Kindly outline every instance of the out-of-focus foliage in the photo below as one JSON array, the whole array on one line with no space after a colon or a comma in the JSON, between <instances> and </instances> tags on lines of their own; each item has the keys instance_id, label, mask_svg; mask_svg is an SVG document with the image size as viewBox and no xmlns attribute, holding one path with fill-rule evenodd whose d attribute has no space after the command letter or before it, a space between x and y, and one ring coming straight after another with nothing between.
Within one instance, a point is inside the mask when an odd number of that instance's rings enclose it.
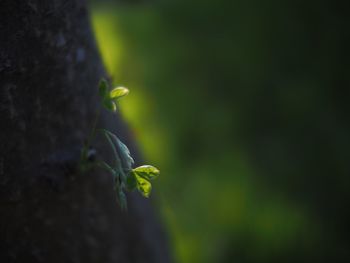
<instances>
[{"instance_id":1,"label":"out-of-focus foliage","mask_svg":"<svg viewBox=\"0 0 350 263\"><path fill-rule=\"evenodd\" d=\"M97 38L105 64L115 83L128 86L133 92L126 102L121 101L121 112L130 123L147 159L161 168L164 176L156 183L159 204L170 233L171 240L178 262L190 263L221 262L350 262L350 246L347 231L349 219L347 215L350 183L349 58L350 17L344 7L337 6L330 1L263 1L253 0L181 1L143 1L138 4L101 4L98 0L92 7L92 19Z\"/></svg>"}]
</instances>

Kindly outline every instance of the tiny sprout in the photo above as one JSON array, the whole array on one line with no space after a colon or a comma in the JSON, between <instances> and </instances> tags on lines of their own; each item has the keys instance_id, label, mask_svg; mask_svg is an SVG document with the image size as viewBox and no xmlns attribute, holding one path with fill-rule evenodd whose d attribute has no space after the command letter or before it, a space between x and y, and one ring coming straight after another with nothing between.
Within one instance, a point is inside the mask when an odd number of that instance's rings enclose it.
<instances>
[{"instance_id":1,"label":"tiny sprout","mask_svg":"<svg viewBox=\"0 0 350 263\"><path fill-rule=\"evenodd\" d=\"M99 162L99 166L103 168L110 173L111 173L114 179L114 188L117 193L117 199L122 209L127 209L127 202L124 190L131 191L136 189L145 197L150 197L152 187L150 180L156 179L159 176L160 172L156 167L149 165L144 165L134 168L132 168L134 161L130 154L130 152L126 145L114 134L106 129L100 129L106 138L112 149L114 157L114 162L112 166L103 161ZM105 79L101 79L98 86L99 91L99 95L101 98L101 102L105 109L112 112L116 112L118 99L128 95L129 91L126 87L117 87L111 90L108 83ZM84 149L89 147L89 143L84 146L83 153L86 151ZM91 134L95 134L95 125ZM95 121L95 124L97 123L97 117Z\"/></svg>"},{"instance_id":2,"label":"tiny sprout","mask_svg":"<svg viewBox=\"0 0 350 263\"><path fill-rule=\"evenodd\" d=\"M128 88L122 87L117 87L113 89L110 91L109 85L107 81L105 79L101 79L99 83L99 94L102 100L102 104L106 110L113 112L116 112L117 108L117 100L122 97L126 96L129 92Z\"/></svg>"}]
</instances>

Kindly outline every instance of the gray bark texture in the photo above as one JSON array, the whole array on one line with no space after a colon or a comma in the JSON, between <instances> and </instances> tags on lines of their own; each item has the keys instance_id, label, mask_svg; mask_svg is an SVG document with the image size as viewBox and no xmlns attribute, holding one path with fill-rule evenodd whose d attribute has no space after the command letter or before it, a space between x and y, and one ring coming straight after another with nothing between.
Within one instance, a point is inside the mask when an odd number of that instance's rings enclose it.
<instances>
[{"instance_id":1,"label":"gray bark texture","mask_svg":"<svg viewBox=\"0 0 350 263\"><path fill-rule=\"evenodd\" d=\"M83 174L77 171L81 147L89 135L94 117L100 105L97 93L97 85L100 78L106 75L98 53L91 30L85 1L79 0L2 0L0 4L0 117L1 121L0 138L0 262L104 262L170 262L166 239L156 214L149 201L141 197L137 193L128 195L129 212L122 212L117 204L111 176L98 168ZM130 132L120 118L103 111L98 126L114 131L129 147L137 163L139 158ZM93 145L97 152L96 158L111 156L106 140L100 136L95 140Z\"/></svg>"}]
</instances>

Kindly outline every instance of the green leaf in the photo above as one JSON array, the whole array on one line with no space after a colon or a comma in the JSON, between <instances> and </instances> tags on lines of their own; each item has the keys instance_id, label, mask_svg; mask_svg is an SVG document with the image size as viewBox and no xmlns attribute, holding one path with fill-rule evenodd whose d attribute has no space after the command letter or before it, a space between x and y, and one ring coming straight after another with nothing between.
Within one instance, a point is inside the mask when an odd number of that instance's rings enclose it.
<instances>
[{"instance_id":1,"label":"green leaf","mask_svg":"<svg viewBox=\"0 0 350 263\"><path fill-rule=\"evenodd\" d=\"M116 112L117 107L116 106L115 102L109 99L110 98L105 98L103 101L103 105L105 108L106 109L113 112Z\"/></svg>"},{"instance_id":2,"label":"green leaf","mask_svg":"<svg viewBox=\"0 0 350 263\"><path fill-rule=\"evenodd\" d=\"M150 180L157 178L159 176L160 172L156 167L149 165L145 165L138 167L134 169L133 168L133 172L137 174L139 176L145 179Z\"/></svg>"},{"instance_id":3,"label":"green leaf","mask_svg":"<svg viewBox=\"0 0 350 263\"><path fill-rule=\"evenodd\" d=\"M151 183L145 179L141 177L136 174L135 175L137 182L137 188L142 195L147 198L149 197L152 189Z\"/></svg>"},{"instance_id":4,"label":"green leaf","mask_svg":"<svg viewBox=\"0 0 350 263\"><path fill-rule=\"evenodd\" d=\"M132 191L137 188L137 180L135 175L132 171L127 175L126 182L126 187L128 191Z\"/></svg>"},{"instance_id":5,"label":"green leaf","mask_svg":"<svg viewBox=\"0 0 350 263\"><path fill-rule=\"evenodd\" d=\"M107 98L108 96L108 82L103 78L102 78L99 83L98 88L99 86L99 94L101 98Z\"/></svg>"},{"instance_id":6,"label":"green leaf","mask_svg":"<svg viewBox=\"0 0 350 263\"><path fill-rule=\"evenodd\" d=\"M131 170L134 163L134 161L127 146L123 143L115 136L115 137L117 140L118 145L117 149L119 154L121 158L123 168L127 171Z\"/></svg>"},{"instance_id":7,"label":"green leaf","mask_svg":"<svg viewBox=\"0 0 350 263\"><path fill-rule=\"evenodd\" d=\"M127 95L129 92L130 91L126 88L124 87L118 87L114 88L114 89L110 91L109 97L114 100L116 100L122 97Z\"/></svg>"},{"instance_id":8,"label":"green leaf","mask_svg":"<svg viewBox=\"0 0 350 263\"><path fill-rule=\"evenodd\" d=\"M127 171L131 170L134 163L134 161L130 154L130 152L127 146L123 143L121 141L116 135L108 131L107 131L109 135L112 139L113 141L119 156L120 156L121 161L123 169Z\"/></svg>"},{"instance_id":9,"label":"green leaf","mask_svg":"<svg viewBox=\"0 0 350 263\"><path fill-rule=\"evenodd\" d=\"M117 162L120 163L121 167L124 172L128 172L132 170L132 166L134 163L134 161L130 154L130 152L126 145L122 143L116 135L112 133L107 130L102 129L103 132L107 138L113 149L115 156Z\"/></svg>"}]
</instances>

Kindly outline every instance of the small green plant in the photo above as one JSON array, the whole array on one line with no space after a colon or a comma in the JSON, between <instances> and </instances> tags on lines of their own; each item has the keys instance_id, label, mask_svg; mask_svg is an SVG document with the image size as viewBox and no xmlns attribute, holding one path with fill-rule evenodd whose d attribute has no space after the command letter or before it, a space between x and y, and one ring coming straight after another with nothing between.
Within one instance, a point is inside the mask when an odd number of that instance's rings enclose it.
<instances>
[{"instance_id":1,"label":"small green plant","mask_svg":"<svg viewBox=\"0 0 350 263\"><path fill-rule=\"evenodd\" d=\"M144 165L134 168L133 169L134 161L130 154L130 152L126 145L113 133L105 129L99 129L106 138L113 152L114 160L112 164L107 164L106 162L102 161L97 162L98 165L112 174L114 181L114 185L117 195L117 199L122 209L127 209L127 203L125 191L133 191L137 189L144 197L149 197L151 192L152 186L150 181L158 177L160 172L156 167L149 165ZM117 104L119 99L125 96L129 93L129 89L122 87L118 87L110 90L108 83L104 78L99 83L99 93L103 107L114 114L117 110ZM100 113L98 112L95 119L92 130L87 142L82 149L81 162L81 168L83 171L89 168L88 161L88 153L91 142L95 136L96 132L96 126Z\"/></svg>"}]
</instances>

